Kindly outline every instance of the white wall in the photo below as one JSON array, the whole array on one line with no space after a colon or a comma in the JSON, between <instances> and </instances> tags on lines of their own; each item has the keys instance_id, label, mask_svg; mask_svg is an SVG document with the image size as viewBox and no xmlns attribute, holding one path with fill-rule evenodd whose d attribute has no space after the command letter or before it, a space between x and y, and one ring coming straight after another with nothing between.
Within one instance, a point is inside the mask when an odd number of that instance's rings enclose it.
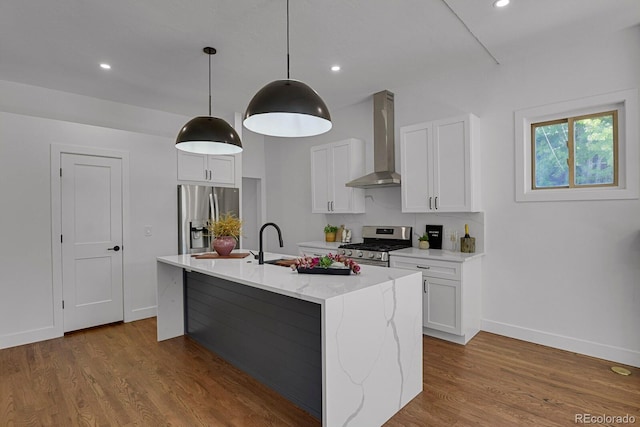
<instances>
[{"instance_id":1,"label":"white wall","mask_svg":"<svg viewBox=\"0 0 640 427\"><path fill-rule=\"evenodd\" d=\"M187 118L178 116L10 82L0 82L0 127L0 193L2 197L2 215L0 226L2 240L0 266L0 348L58 336L62 334L62 325L54 322L55 312L60 309L61 301L54 301L52 269L52 245L51 230L50 157L51 143L127 151L130 162L130 193L128 219L129 229L128 244L124 251L125 296L129 310L125 314L125 320L134 320L155 315L156 298L155 283L155 257L175 252L177 230L175 185L176 163L172 140L163 134L177 131ZM144 237L144 225L153 225L152 237ZM108 128L116 124L123 130Z\"/></svg>"},{"instance_id":2,"label":"white wall","mask_svg":"<svg viewBox=\"0 0 640 427\"><path fill-rule=\"evenodd\" d=\"M287 253L297 254L296 242L322 239L322 226L328 222L361 225L381 222L410 225L451 221L456 224L468 221L485 227L483 278L483 329L497 333L634 365L640 367L640 308L640 200L613 201L516 203L514 180L514 110L620 90L640 87L640 28L636 27L603 39L586 41L583 45L514 62L473 69L452 70L446 75L410 87L382 88L395 92L396 140L401 126L472 111L481 118L480 141L483 147L482 181L484 214L459 214L434 219L433 214L409 215L400 213L400 193L398 188L367 190L367 213L362 215L310 215L309 146L354 137L367 141L367 165L372 170L371 105L369 100L333 113L334 129L327 134L305 140L281 140L267 138L265 142L268 206L268 217L283 227Z\"/></svg>"},{"instance_id":3,"label":"white wall","mask_svg":"<svg viewBox=\"0 0 640 427\"><path fill-rule=\"evenodd\" d=\"M130 181L128 218L129 226L128 244L124 251L125 296L128 300L125 320L129 321L155 315L156 297L156 257L175 253L177 249L176 154L174 144L176 132L191 118L0 80L0 235L2 240L0 254L0 348L61 336L63 326L54 322L54 312L60 309L60 301L54 301L52 269L52 244L51 231L50 144L74 145L129 152L129 173ZM249 137L243 155L252 174L264 174L262 139ZM153 226L153 235L145 238L143 229L147 225Z\"/></svg>"}]
</instances>

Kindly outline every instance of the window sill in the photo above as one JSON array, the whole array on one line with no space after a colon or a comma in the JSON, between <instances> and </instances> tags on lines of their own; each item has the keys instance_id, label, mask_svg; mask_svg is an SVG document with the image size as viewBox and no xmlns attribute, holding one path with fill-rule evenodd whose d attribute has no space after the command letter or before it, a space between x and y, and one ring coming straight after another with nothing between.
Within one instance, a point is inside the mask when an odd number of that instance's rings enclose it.
<instances>
[{"instance_id":1,"label":"window sill","mask_svg":"<svg viewBox=\"0 0 640 427\"><path fill-rule=\"evenodd\" d=\"M592 188L542 189L517 192L516 197L517 202L565 201L603 200L618 200L639 199L638 189L606 187L607 188Z\"/></svg>"}]
</instances>

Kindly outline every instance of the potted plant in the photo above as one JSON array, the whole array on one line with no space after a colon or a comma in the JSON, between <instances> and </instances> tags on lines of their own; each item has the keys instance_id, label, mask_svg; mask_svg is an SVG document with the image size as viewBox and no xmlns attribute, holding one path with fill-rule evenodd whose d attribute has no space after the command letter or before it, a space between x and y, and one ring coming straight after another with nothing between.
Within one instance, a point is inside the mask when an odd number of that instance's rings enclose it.
<instances>
[{"instance_id":1,"label":"potted plant","mask_svg":"<svg viewBox=\"0 0 640 427\"><path fill-rule=\"evenodd\" d=\"M424 233L423 235L418 238L419 242L419 248L422 249L429 249L429 237L427 233Z\"/></svg>"},{"instance_id":2,"label":"potted plant","mask_svg":"<svg viewBox=\"0 0 640 427\"><path fill-rule=\"evenodd\" d=\"M210 235L212 239L212 248L221 256L228 256L235 247L238 240L241 234L242 221L229 212L221 215L217 221L211 220L208 221L207 226Z\"/></svg>"},{"instance_id":3,"label":"potted plant","mask_svg":"<svg viewBox=\"0 0 640 427\"><path fill-rule=\"evenodd\" d=\"M328 224L324 227L325 239L326 242L335 242L337 232L339 227Z\"/></svg>"}]
</instances>

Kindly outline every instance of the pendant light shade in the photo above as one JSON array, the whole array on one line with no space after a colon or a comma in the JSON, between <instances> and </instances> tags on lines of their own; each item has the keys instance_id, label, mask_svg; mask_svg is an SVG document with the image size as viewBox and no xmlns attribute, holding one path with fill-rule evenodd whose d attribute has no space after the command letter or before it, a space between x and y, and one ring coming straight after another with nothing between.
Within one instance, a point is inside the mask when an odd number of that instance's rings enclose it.
<instances>
[{"instance_id":1,"label":"pendant light shade","mask_svg":"<svg viewBox=\"0 0 640 427\"><path fill-rule=\"evenodd\" d=\"M185 124L178 134L176 141L176 148L184 151L202 154L235 154L242 151L242 147L240 139L236 131L225 121L219 118L208 116L200 116L194 118Z\"/></svg>"},{"instance_id":2,"label":"pendant light shade","mask_svg":"<svg viewBox=\"0 0 640 427\"><path fill-rule=\"evenodd\" d=\"M330 113L326 105L316 91L306 84L300 81L290 79L289 40L289 1L287 1L287 79L274 81L266 85L256 93L250 102L246 110L243 123L246 128L254 132L270 136L283 137L303 137L317 135L327 132L332 128Z\"/></svg>"},{"instance_id":3,"label":"pendant light shade","mask_svg":"<svg viewBox=\"0 0 640 427\"><path fill-rule=\"evenodd\" d=\"M235 154L242 151L242 146L240 138L235 130L225 120L211 116L211 55L215 54L216 50L211 47L206 47L202 50L209 55L209 116L203 116L195 117L184 125L178 134L175 145L177 149L184 151L201 154L221 155L228 154Z\"/></svg>"},{"instance_id":4,"label":"pendant light shade","mask_svg":"<svg viewBox=\"0 0 640 427\"><path fill-rule=\"evenodd\" d=\"M245 114L244 125L248 129L255 132L271 136L284 137L303 137L321 134L330 130L332 126L331 119L327 106L317 93L311 87L300 81L287 79L274 81L268 84L255 94L248 106Z\"/></svg>"}]
</instances>

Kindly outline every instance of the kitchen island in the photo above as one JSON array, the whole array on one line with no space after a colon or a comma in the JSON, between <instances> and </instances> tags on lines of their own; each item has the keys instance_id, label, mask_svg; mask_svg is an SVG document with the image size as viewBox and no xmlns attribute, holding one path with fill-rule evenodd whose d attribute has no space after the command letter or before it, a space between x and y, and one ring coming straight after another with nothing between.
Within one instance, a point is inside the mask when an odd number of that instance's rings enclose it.
<instances>
[{"instance_id":1,"label":"kitchen island","mask_svg":"<svg viewBox=\"0 0 640 427\"><path fill-rule=\"evenodd\" d=\"M422 282L420 273L405 270L362 265L361 275L339 275L299 274L289 268L268 264L260 265L251 256L239 259L196 259L188 255L158 257L158 341L169 339L186 333L210 349L321 419L324 426L373 426L382 424L422 391ZM281 257L275 254L265 254L265 261Z\"/></svg>"}]
</instances>

